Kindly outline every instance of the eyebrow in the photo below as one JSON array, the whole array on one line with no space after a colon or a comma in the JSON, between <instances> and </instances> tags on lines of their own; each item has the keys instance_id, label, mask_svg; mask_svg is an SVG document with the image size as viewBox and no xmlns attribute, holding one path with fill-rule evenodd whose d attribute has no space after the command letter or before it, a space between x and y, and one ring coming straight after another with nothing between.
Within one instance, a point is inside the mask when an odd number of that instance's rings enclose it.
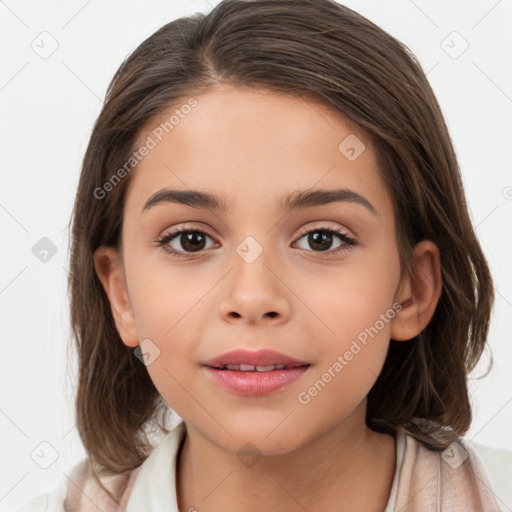
<instances>
[{"instance_id":1,"label":"eyebrow","mask_svg":"<svg viewBox=\"0 0 512 512\"><path fill-rule=\"evenodd\" d=\"M323 190L314 190L296 191L281 199L278 204L281 210L285 212L312 207L321 206L337 202L343 202L355 204L365 207L372 215L377 215L377 212L373 205L363 196L351 190L347 189ZM230 206L225 198L216 196L207 192L192 190L173 190L165 188L158 191L148 199L143 208L141 214L143 214L159 204L172 203L181 204L195 208L210 209L221 212L229 212Z\"/></svg>"}]
</instances>

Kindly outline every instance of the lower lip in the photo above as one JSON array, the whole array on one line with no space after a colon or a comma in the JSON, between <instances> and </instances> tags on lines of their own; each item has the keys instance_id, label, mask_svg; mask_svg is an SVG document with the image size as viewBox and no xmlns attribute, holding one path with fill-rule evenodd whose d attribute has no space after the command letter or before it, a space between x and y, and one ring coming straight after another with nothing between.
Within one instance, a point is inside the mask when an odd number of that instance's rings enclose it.
<instances>
[{"instance_id":1,"label":"lower lip","mask_svg":"<svg viewBox=\"0 0 512 512\"><path fill-rule=\"evenodd\" d=\"M299 379L308 370L309 366L304 366L264 372L254 372L231 370L220 370L205 366L206 371L215 382L225 389L235 394L242 396L260 396L269 394L283 388Z\"/></svg>"}]
</instances>

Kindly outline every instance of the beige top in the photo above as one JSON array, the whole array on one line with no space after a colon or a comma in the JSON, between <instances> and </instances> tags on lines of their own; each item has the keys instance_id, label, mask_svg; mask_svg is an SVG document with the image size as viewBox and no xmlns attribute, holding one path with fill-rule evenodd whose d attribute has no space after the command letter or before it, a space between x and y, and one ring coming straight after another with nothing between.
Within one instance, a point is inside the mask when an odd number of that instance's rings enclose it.
<instances>
[{"instance_id":1,"label":"beige top","mask_svg":"<svg viewBox=\"0 0 512 512\"><path fill-rule=\"evenodd\" d=\"M384 512L512 512L512 450L490 448L462 438L442 452L431 450L400 428L396 440L396 468L388 502ZM38 496L17 512L178 512L175 484L177 454L187 431L182 420L160 443L141 466L125 476L113 476L102 480L108 488L124 488L119 506L108 498L86 472L85 459L74 468L70 478L74 484L63 482L61 486L50 493Z\"/></svg>"}]
</instances>

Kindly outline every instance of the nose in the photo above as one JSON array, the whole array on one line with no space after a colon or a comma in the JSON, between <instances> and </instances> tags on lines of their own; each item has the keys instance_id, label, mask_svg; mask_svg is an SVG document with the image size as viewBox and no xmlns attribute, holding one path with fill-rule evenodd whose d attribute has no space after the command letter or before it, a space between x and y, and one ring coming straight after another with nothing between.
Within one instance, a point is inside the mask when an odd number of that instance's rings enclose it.
<instances>
[{"instance_id":1,"label":"nose","mask_svg":"<svg viewBox=\"0 0 512 512\"><path fill-rule=\"evenodd\" d=\"M278 271L271 267L271 263L264 252L250 263L241 258L234 262L234 266L226 278L226 282L222 288L222 294L220 302L220 315L226 321L254 325L260 323L270 323L277 325L288 320L291 310L290 297L291 293L284 276L280 276Z\"/></svg>"}]
</instances>

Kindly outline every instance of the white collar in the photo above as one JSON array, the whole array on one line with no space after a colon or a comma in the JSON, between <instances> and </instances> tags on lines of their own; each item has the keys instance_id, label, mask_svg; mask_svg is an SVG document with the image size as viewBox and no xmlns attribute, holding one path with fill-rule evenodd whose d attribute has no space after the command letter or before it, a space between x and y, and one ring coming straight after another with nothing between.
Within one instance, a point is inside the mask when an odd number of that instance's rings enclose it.
<instances>
[{"instance_id":1,"label":"white collar","mask_svg":"<svg viewBox=\"0 0 512 512\"><path fill-rule=\"evenodd\" d=\"M126 508L126 512L179 512L177 501L175 480L177 463L177 453L186 434L185 422L181 421L178 425L170 431L144 462L137 477Z\"/></svg>"}]
</instances>

